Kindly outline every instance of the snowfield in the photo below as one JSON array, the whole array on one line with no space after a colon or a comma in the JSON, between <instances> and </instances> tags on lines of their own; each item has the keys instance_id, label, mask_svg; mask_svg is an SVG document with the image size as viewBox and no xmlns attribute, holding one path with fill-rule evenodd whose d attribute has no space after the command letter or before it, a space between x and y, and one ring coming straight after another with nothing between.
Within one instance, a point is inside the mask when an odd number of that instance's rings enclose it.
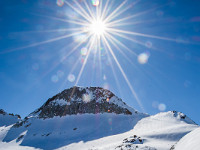
<instances>
[{"instance_id":1,"label":"snowfield","mask_svg":"<svg viewBox=\"0 0 200 150\"><path fill-rule=\"evenodd\" d=\"M21 120L19 115L7 114L4 110L0 109L0 150L30 150L34 149L54 150L52 149L61 150L172 150L176 147L176 150L200 150L199 144L200 134L199 126L184 114L180 112L174 111L164 112L151 116L147 114L141 113L130 107L111 92L102 88L96 87L88 87L84 88L80 87L72 87L61 92L46 101L41 107L37 109L22 120Z\"/></svg>"},{"instance_id":2,"label":"snowfield","mask_svg":"<svg viewBox=\"0 0 200 150\"><path fill-rule=\"evenodd\" d=\"M175 149L173 150L199 150L200 148L200 128L198 128L193 131L189 133L182 138L181 139L175 146Z\"/></svg>"},{"instance_id":3,"label":"snowfield","mask_svg":"<svg viewBox=\"0 0 200 150\"><path fill-rule=\"evenodd\" d=\"M106 150L134 149L141 150L168 150L185 135L198 127L193 121L188 118L181 120L180 116L177 116L177 112L167 112L163 113L160 113L156 115L148 117L144 117L139 115L127 115L110 113L98 114L90 114L68 115L64 117L56 117L48 119L30 118L19 127L9 126L4 126L0 127L0 150L11 149L9 150L18 149L44 149L51 150L49 149L68 150Z\"/></svg>"}]
</instances>

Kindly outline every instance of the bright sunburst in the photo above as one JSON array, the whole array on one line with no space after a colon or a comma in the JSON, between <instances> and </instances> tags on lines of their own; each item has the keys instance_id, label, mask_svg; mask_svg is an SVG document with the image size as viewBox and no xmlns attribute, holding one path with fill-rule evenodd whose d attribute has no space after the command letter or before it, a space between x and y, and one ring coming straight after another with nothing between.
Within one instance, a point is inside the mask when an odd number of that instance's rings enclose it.
<instances>
[{"instance_id":1,"label":"bright sunburst","mask_svg":"<svg viewBox=\"0 0 200 150\"><path fill-rule=\"evenodd\" d=\"M101 56L101 52L100 50L102 46L104 46L106 50L107 53L110 53L122 74L129 87L131 91L138 103L141 108L143 109L143 107L137 95L128 79L115 54L112 48L112 45L116 49L120 51L120 53L128 59L128 57L121 51L120 47L122 47L127 50L133 54L136 54L132 51L125 45L116 38L117 36L120 37L139 43L139 42L132 39L129 39L126 34L136 34L133 32L131 32L119 29L116 27L123 26L123 22L129 19L134 17L134 15L129 17L116 19L118 17L127 10L136 4L138 1L133 2L132 4L127 7L124 6L127 2L126 0L124 1L116 8L111 12L110 13L111 6L109 6L110 1L108 0L107 0L105 4L103 5L102 1L97 0L93 0L92 2L93 8L88 4L86 0L82 1L84 5L81 5L78 1L74 0L73 1L73 3L68 2L70 1L65 0L65 3L72 8L75 12L81 16L81 17L67 21L78 26L77 28L73 29L74 30L73 34L84 34L85 38L87 42L86 47L88 50L88 52L78 76L75 84L78 84L80 78L87 62L89 56L92 50L97 49L95 50L99 51L99 56ZM78 45L74 48L76 49L81 45L83 44L83 41L80 41L79 45Z\"/></svg>"},{"instance_id":2,"label":"bright sunburst","mask_svg":"<svg viewBox=\"0 0 200 150\"><path fill-rule=\"evenodd\" d=\"M156 39L172 41L177 41L174 39L141 33L133 31L126 30L125 25L133 25L138 22L130 22L129 20L149 12L156 9L155 8L144 11L139 13L121 17L121 15L129 9L134 7L140 0L134 0L131 4L127 4L129 0L125 0L121 3L117 0L118 4L113 8L113 3L109 0L102 1L98 0L61 0L57 0L57 5L61 7L65 4L69 6L75 13L75 17L71 17L70 19L66 19L48 16L44 16L40 14L35 15L64 22L73 26L65 29L58 29L42 31L40 32L57 32L64 31L68 32L68 33L58 37L43 41L42 41L18 48L12 49L8 51L0 53L1 54L15 51L36 46L56 41L67 38L73 37L75 42L72 44L76 45L64 56L64 60L69 56L76 51L81 49L81 53L84 57L84 60L82 62L82 66L76 79L75 85L77 85L81 77L91 52L94 50L97 51L94 56L95 60L98 53L99 64L101 64L101 50L103 46L108 56L108 61L112 57L118 68L140 107L144 110L142 105L132 85L128 79L122 67L115 54L116 50L128 61L132 64L132 61L127 56L126 52L137 56L134 51L128 48L120 39L124 39L131 42L142 45L143 46L147 46L142 42L137 40L132 36L139 36L147 38L152 38ZM143 64L147 62L149 55L147 54L139 55L138 60ZM115 79L119 86L117 77L112 62L111 67ZM70 73L75 69L79 61L72 67L72 71ZM56 65L50 69L53 70L56 66ZM75 79L72 75L72 79L75 80ZM83 47L82 49L79 47Z\"/></svg>"},{"instance_id":3,"label":"bright sunburst","mask_svg":"<svg viewBox=\"0 0 200 150\"><path fill-rule=\"evenodd\" d=\"M98 20L94 20L89 24L88 31L91 33L89 34L93 34L99 36L103 36L105 34L106 30L106 24L103 20L99 19Z\"/></svg>"}]
</instances>

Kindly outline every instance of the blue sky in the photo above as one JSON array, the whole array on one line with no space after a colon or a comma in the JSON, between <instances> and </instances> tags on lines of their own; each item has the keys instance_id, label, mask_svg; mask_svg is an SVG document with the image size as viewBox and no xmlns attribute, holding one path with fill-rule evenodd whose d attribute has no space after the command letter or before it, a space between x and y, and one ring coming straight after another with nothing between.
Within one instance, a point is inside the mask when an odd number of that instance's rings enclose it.
<instances>
[{"instance_id":1,"label":"blue sky","mask_svg":"<svg viewBox=\"0 0 200 150\"><path fill-rule=\"evenodd\" d=\"M141 0L115 19L119 19L136 14L137 16L121 23L131 23L120 27L118 29L171 39L168 40L150 37L128 35L128 38L138 41L143 44L139 44L121 37L116 36L114 37L128 47L131 52L121 46L118 46L126 56L125 58L113 45L111 47L125 74L143 106L146 113L155 114L161 111L175 110L183 112L199 124L200 104L200 13L199 9L200 3L198 0L191 1L187 0L174 1L172 0ZM63 20L73 20L73 16L80 17L66 4L59 6L56 4L56 0L11 0L0 2L0 97L0 107L8 112L18 113L24 117L42 105L46 100L64 89L74 86L86 56L80 50L86 46L84 42L77 50L64 59L63 59L78 43L74 40L82 35L69 37L44 44L39 43L45 41L73 33L73 31L64 31L61 29L69 29L74 27L73 23L66 22ZM139 111L143 111L138 104L136 99L114 59L110 53L106 53L106 47L102 46L100 56L92 50L89 56L85 67L78 83L79 86L95 86L108 88L125 102ZM120 0L110 0L108 9L112 12L124 1ZM143 54L148 57L148 62L145 58L143 64L137 58ZM129 7L134 1L128 0L122 9ZM91 5L91 1L87 0L92 10L96 7ZM80 5L84 7L83 0L77 1ZM74 5L72 1L68 1ZM102 4L105 5L105 0ZM49 30L56 30L50 32ZM133 51L136 55L132 54Z\"/></svg>"}]
</instances>

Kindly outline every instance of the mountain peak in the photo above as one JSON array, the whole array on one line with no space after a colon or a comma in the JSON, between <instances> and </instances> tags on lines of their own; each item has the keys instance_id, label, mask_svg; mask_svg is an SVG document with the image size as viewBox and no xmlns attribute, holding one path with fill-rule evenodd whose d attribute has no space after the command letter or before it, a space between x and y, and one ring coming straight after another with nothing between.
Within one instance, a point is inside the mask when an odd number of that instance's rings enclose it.
<instances>
[{"instance_id":1,"label":"mountain peak","mask_svg":"<svg viewBox=\"0 0 200 150\"><path fill-rule=\"evenodd\" d=\"M167 120L182 122L184 122L188 124L192 124L196 125L196 123L183 113L182 112L174 111L169 111L167 112L161 112L155 115L151 116L151 118L162 120L164 121Z\"/></svg>"},{"instance_id":2,"label":"mountain peak","mask_svg":"<svg viewBox=\"0 0 200 150\"><path fill-rule=\"evenodd\" d=\"M49 99L38 109L29 115L29 117L34 116L32 117L47 118L52 118L55 116L62 116L78 114L82 114L89 113L93 114L102 113L111 113L122 114L131 115L134 113L139 113L130 107L124 102L110 91L106 89L104 89L100 87L79 87L75 86L69 89L66 89Z\"/></svg>"}]
</instances>

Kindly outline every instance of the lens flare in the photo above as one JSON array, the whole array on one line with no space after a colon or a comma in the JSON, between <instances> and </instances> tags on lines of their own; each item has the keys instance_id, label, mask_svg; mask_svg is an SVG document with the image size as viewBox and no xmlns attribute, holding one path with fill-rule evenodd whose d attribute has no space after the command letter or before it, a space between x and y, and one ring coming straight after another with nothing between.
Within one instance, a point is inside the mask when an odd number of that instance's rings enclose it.
<instances>
[{"instance_id":1,"label":"lens flare","mask_svg":"<svg viewBox=\"0 0 200 150\"><path fill-rule=\"evenodd\" d=\"M166 109L166 105L162 103L160 105L159 103L158 109L161 111L165 111Z\"/></svg>"},{"instance_id":2,"label":"lens flare","mask_svg":"<svg viewBox=\"0 0 200 150\"><path fill-rule=\"evenodd\" d=\"M57 0L56 4L60 7L64 5L64 1L66 0Z\"/></svg>"},{"instance_id":3,"label":"lens flare","mask_svg":"<svg viewBox=\"0 0 200 150\"><path fill-rule=\"evenodd\" d=\"M148 61L150 55L148 54L150 53L145 53L147 52L139 54L138 58L138 62L141 64L146 64Z\"/></svg>"},{"instance_id":4,"label":"lens flare","mask_svg":"<svg viewBox=\"0 0 200 150\"><path fill-rule=\"evenodd\" d=\"M75 76L73 74L69 74L67 79L69 80L67 81L74 82L75 80Z\"/></svg>"},{"instance_id":5,"label":"lens flare","mask_svg":"<svg viewBox=\"0 0 200 150\"><path fill-rule=\"evenodd\" d=\"M88 49L85 47L84 46L81 50L81 54L82 56L86 56L88 52Z\"/></svg>"},{"instance_id":6,"label":"lens flare","mask_svg":"<svg viewBox=\"0 0 200 150\"><path fill-rule=\"evenodd\" d=\"M100 3L99 0L92 0L92 5L95 6L99 6Z\"/></svg>"},{"instance_id":7,"label":"lens flare","mask_svg":"<svg viewBox=\"0 0 200 150\"><path fill-rule=\"evenodd\" d=\"M128 86L131 92L141 109L145 112L141 102L134 89L117 57L120 55L124 58L123 60L127 61L134 65L130 58L125 54L136 55L134 48L130 49L127 43L129 41L143 46L149 49L155 49L152 45L151 39L162 40L180 43L188 43L188 40L182 37L177 37L177 39L142 33L133 30L129 30L130 26L126 27L126 26L146 22L144 21L135 21L137 18L150 12L156 12L154 8L135 13L135 11L131 11L133 14L127 13L127 10L133 9L140 0L131 1L131 3L126 0L115 3L110 0L100 1L102 0L91 0L89 4L87 0L57 0L56 3L60 7L66 4L69 11L62 12L63 9L58 10L57 17L50 15L35 14L35 15L62 22L67 24L65 29L57 28L59 29L44 30L46 26L40 25L37 26L37 30L43 30L41 31L33 31L40 33L59 33L60 36L56 36L48 39L32 43L24 46L11 49L0 52L0 54L5 54L47 44L69 38L72 38L73 42L70 46L74 46L71 50L67 51L67 54L63 56L60 62L65 65L70 65L73 69L69 72L74 72L77 64L82 65L77 77L71 73L67 76L66 81L73 82L76 80L75 85L77 85L87 64L91 51L94 55L94 64L89 68L93 69L98 67L96 56L98 54L99 67L100 73L99 77L102 77L104 67L112 67L114 77L116 78L116 74L114 70L113 63L115 63L117 68L120 72ZM149 61L150 54L147 52L139 54L137 58L140 64L145 64ZM64 72L59 72L51 77L51 81L55 83L62 77ZM77 51L82 55L78 58L72 58L70 55ZM191 18L191 22L198 22L200 17ZM148 39L146 43L137 39L141 39L135 37L140 37ZM37 64L32 66L32 70L38 70L39 66ZM103 86L104 88L109 89L109 84L105 82ZM195 41L200 41L198 36L192 38ZM157 16L162 16L164 12L157 12ZM185 59L189 60L191 56L186 54ZM52 70L59 65L59 63L50 69ZM107 76L103 76L103 80L106 81ZM85 48L80 49L81 45ZM118 51L118 55L114 54ZM122 87L118 86L119 90ZM128 41L124 42L124 39ZM114 79L117 81L120 79Z\"/></svg>"}]
</instances>

